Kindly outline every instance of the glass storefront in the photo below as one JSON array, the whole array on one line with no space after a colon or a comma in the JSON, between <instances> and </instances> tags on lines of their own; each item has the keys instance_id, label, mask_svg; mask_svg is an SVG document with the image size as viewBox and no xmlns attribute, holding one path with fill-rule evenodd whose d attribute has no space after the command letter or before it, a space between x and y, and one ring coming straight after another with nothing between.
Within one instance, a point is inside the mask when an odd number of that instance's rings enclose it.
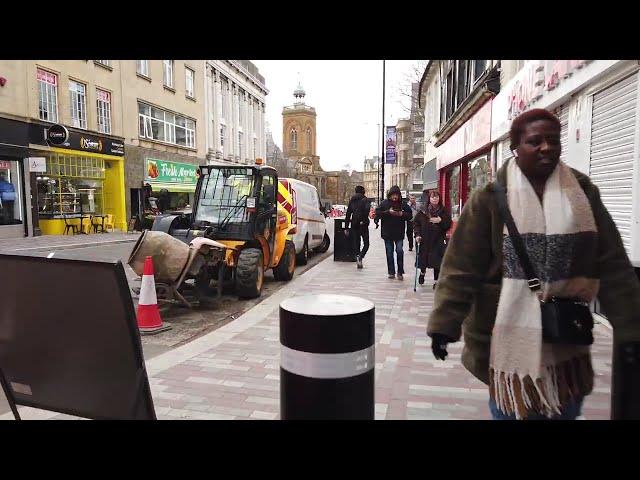
<instances>
[{"instance_id":1,"label":"glass storefront","mask_svg":"<svg viewBox=\"0 0 640 480\"><path fill-rule=\"evenodd\" d=\"M491 171L489 157L485 155L477 158L468 162L467 171L467 184L466 200L470 199L472 193L476 190L483 187L491 181Z\"/></svg>"},{"instance_id":2,"label":"glass storefront","mask_svg":"<svg viewBox=\"0 0 640 480\"><path fill-rule=\"evenodd\" d=\"M21 202L22 194L21 190L20 163L16 161L0 159L0 226L13 225L21 225L24 219Z\"/></svg>"},{"instance_id":3,"label":"glass storefront","mask_svg":"<svg viewBox=\"0 0 640 480\"><path fill-rule=\"evenodd\" d=\"M451 210L451 216L453 221L457 221L460 215L460 188L459 184L460 176L460 166L458 165L448 172L448 187L447 198L450 204Z\"/></svg>"},{"instance_id":4,"label":"glass storefront","mask_svg":"<svg viewBox=\"0 0 640 480\"><path fill-rule=\"evenodd\" d=\"M62 218L64 214L70 216L78 214L104 214L104 197L105 161L100 158L53 152L48 152L46 161L47 171L37 177L38 210L40 219L49 219Z\"/></svg>"}]
</instances>

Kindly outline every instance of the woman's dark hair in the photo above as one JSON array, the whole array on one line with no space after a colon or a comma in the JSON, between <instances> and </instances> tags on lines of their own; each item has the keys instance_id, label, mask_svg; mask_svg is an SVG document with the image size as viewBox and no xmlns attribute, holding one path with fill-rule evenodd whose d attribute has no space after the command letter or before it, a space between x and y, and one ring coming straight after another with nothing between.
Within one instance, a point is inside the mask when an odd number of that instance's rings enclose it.
<instances>
[{"instance_id":1,"label":"woman's dark hair","mask_svg":"<svg viewBox=\"0 0 640 480\"><path fill-rule=\"evenodd\" d=\"M561 128L560 120L551 112L545 109L533 109L523 113L514 119L511 125L510 132L510 149L513 150L519 146L520 138L526 126L531 123L536 121L543 120L549 121L556 125L559 131Z\"/></svg>"}]
</instances>

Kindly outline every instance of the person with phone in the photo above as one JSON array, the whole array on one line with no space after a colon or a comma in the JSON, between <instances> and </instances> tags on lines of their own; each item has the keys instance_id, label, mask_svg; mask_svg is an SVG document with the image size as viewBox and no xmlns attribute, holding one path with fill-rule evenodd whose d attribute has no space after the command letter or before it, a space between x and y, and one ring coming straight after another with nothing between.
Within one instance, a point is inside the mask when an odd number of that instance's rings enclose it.
<instances>
[{"instance_id":1,"label":"person with phone","mask_svg":"<svg viewBox=\"0 0 640 480\"><path fill-rule=\"evenodd\" d=\"M394 185L389 191L387 197L376 209L376 218L380 219L381 223L381 236L385 243L386 255L388 271L388 279L394 279L403 280L404 268L404 256L403 245L406 229L406 223L411 220L412 216L411 210L406 203L402 202L400 186ZM395 264L397 261L397 278ZM396 258L394 260L394 249Z\"/></svg>"}]
</instances>

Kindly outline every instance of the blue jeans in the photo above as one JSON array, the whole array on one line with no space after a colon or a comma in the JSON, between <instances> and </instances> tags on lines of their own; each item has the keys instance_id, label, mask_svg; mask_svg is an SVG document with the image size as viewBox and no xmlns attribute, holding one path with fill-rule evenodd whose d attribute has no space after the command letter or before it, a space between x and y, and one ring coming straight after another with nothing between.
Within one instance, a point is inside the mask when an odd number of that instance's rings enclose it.
<instances>
[{"instance_id":1,"label":"blue jeans","mask_svg":"<svg viewBox=\"0 0 640 480\"><path fill-rule=\"evenodd\" d=\"M394 240L384 239L385 243L386 255L388 270L389 275L395 275L394 256L394 245L397 258L397 274L404 274L403 261L404 254L403 249L403 244L404 238L399 240Z\"/></svg>"},{"instance_id":2,"label":"blue jeans","mask_svg":"<svg viewBox=\"0 0 640 480\"><path fill-rule=\"evenodd\" d=\"M568 404L562 409L560 415L556 415L550 418L540 414L530 415L526 420L574 420L581 415L581 411L584 398L581 398L576 401ZM516 420L516 414L508 415L499 410L498 409L496 403L492 400L489 401L489 406L493 420Z\"/></svg>"}]
</instances>

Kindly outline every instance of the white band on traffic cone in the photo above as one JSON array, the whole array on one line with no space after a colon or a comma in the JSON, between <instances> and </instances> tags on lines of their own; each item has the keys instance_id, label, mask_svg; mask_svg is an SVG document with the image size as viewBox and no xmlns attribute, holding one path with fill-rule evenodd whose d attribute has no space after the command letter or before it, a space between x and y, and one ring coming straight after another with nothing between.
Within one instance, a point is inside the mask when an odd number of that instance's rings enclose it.
<instances>
[{"instance_id":1,"label":"white band on traffic cone","mask_svg":"<svg viewBox=\"0 0 640 480\"><path fill-rule=\"evenodd\" d=\"M141 285L138 305L157 305L157 299L154 279L154 275L143 275Z\"/></svg>"}]
</instances>

